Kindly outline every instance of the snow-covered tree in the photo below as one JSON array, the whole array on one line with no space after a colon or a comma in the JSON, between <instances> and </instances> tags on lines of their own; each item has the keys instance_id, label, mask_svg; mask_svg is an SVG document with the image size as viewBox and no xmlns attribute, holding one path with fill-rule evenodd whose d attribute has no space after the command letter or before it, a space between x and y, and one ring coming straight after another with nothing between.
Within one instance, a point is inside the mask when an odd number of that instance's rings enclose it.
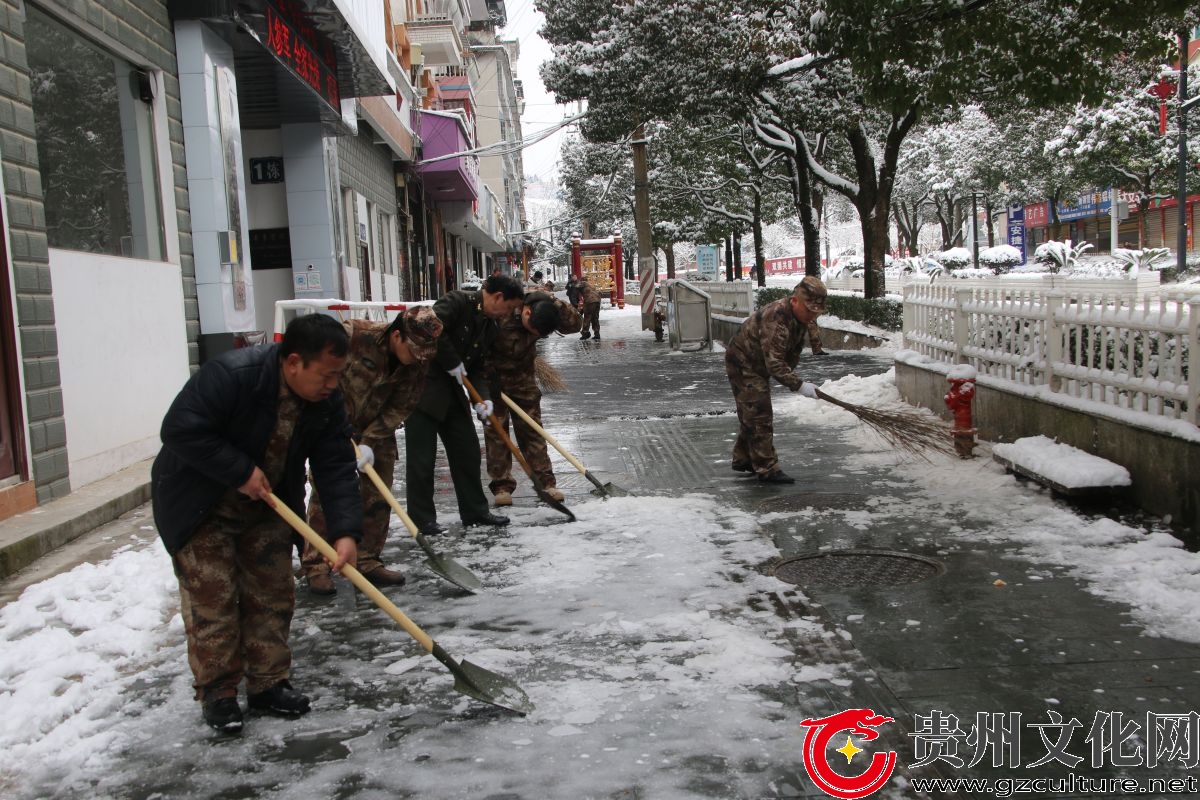
<instances>
[{"instance_id":1,"label":"snow-covered tree","mask_svg":"<svg viewBox=\"0 0 1200 800\"><path fill-rule=\"evenodd\" d=\"M989 105L1046 108L1098 99L1108 81L1103 68L1114 56L1139 57L1153 47L1161 50L1162 34L1178 28L1189 5L1185 0L1163 0L1149 8L1139 0L810 0L765 5L747 0L675 0L670 3L610 3L599 0L538 0L547 21L542 33L554 47L554 58L543 66L543 80L560 101L587 100L589 112L583 127L586 136L614 142L638 124L677 115L747 117L757 121L756 134L792 161L808 251L815 248L811 178L846 196L857 207L863 232L867 296L883 294L883 256L888 248L888 223L900 146L913 127L927 112L979 100ZM821 154L822 137L832 145Z\"/></svg>"},{"instance_id":2,"label":"snow-covered tree","mask_svg":"<svg viewBox=\"0 0 1200 800\"><path fill-rule=\"evenodd\" d=\"M1170 112L1165 133L1160 129L1160 100L1151 91L1162 80L1177 81L1177 70L1154 63L1122 62L1118 74L1119 82L1101 104L1079 104L1059 133L1044 144L1047 156L1066 162L1080 179L1095 187L1114 187L1135 195L1139 210L1139 248L1145 245L1145 213L1154 198L1174 196L1177 190L1179 139L1178 115ZM1193 135L1188 140L1189 162L1200 163L1200 138ZM1190 169L1188 192L1200 191L1200 175ZM1189 69L1189 86L1200 86L1200 66ZM1178 103L1173 97L1166 107L1173 112Z\"/></svg>"}]
</instances>

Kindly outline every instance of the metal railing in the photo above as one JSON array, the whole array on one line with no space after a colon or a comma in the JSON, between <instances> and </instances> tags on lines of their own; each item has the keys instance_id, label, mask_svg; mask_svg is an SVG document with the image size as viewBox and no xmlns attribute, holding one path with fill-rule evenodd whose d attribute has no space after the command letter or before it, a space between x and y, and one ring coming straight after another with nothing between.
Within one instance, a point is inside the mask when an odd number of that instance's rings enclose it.
<instances>
[{"instance_id":1,"label":"metal railing","mask_svg":"<svg viewBox=\"0 0 1200 800\"><path fill-rule=\"evenodd\" d=\"M1200 335L1200 299L1097 294L1005 288L980 288L954 281L932 285L911 283L903 288L903 347L937 362L972 365L979 375L1028 387L1065 398L1197 424L1200 375L1189 369L1189 355Z\"/></svg>"}]
</instances>

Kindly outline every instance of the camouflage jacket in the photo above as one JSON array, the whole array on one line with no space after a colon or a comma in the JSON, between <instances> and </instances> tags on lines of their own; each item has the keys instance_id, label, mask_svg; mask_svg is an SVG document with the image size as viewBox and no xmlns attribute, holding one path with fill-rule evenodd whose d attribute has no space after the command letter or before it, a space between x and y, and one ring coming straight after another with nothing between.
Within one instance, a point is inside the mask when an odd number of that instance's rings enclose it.
<instances>
[{"instance_id":1,"label":"camouflage jacket","mask_svg":"<svg viewBox=\"0 0 1200 800\"><path fill-rule=\"evenodd\" d=\"M493 386L507 387L523 385L534 380L534 362L537 355L537 344L540 338L537 334L526 329L521 320L521 310L499 322L499 333L493 340L486 360L489 379ZM566 303L542 292L526 294L526 302L541 298L553 300L559 312L559 322L555 330L561 334L576 333L582 328L582 321L578 311Z\"/></svg>"},{"instance_id":2,"label":"camouflage jacket","mask_svg":"<svg viewBox=\"0 0 1200 800\"><path fill-rule=\"evenodd\" d=\"M580 289L581 301L585 304L601 302L601 295L597 289L585 280L580 283Z\"/></svg>"},{"instance_id":3,"label":"camouflage jacket","mask_svg":"<svg viewBox=\"0 0 1200 800\"><path fill-rule=\"evenodd\" d=\"M397 429L416 407L425 387L428 365L419 362L412 365L404 365L394 358L381 338L389 323L358 319L353 319L343 323L350 337L349 358L339 386L345 395L347 415L357 438L368 444L394 437Z\"/></svg>"},{"instance_id":4,"label":"camouflage jacket","mask_svg":"<svg viewBox=\"0 0 1200 800\"><path fill-rule=\"evenodd\" d=\"M808 326L795 319L790 306L790 297L785 297L761 308L749 317L727 347L727 360L733 360L741 363L743 367L765 378L774 378L793 391L798 389L803 380L794 372L807 337Z\"/></svg>"}]
</instances>

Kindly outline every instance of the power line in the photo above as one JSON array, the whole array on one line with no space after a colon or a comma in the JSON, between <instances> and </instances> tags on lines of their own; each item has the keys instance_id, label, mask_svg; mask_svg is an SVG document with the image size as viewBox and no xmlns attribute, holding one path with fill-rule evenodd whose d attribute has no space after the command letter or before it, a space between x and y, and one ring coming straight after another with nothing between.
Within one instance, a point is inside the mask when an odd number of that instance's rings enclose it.
<instances>
[{"instance_id":1,"label":"power line","mask_svg":"<svg viewBox=\"0 0 1200 800\"><path fill-rule=\"evenodd\" d=\"M515 142L506 140L483 146L419 161L415 166L420 166L469 155L499 155L517 152L540 142L562 129L586 116L586 111L566 118L549 128L544 129Z\"/></svg>"}]
</instances>

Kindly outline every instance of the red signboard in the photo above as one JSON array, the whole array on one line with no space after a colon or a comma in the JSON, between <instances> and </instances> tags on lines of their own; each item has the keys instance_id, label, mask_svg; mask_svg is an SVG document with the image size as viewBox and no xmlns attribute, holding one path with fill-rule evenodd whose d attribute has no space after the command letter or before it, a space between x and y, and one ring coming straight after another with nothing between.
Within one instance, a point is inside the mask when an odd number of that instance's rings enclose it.
<instances>
[{"instance_id":1,"label":"red signboard","mask_svg":"<svg viewBox=\"0 0 1200 800\"><path fill-rule=\"evenodd\" d=\"M267 46L271 53L293 73L307 84L335 110L340 114L340 91L336 74L336 58L330 50L326 48L323 59L318 54L318 48L296 30L291 21L283 16L271 5L267 3Z\"/></svg>"},{"instance_id":2,"label":"red signboard","mask_svg":"<svg viewBox=\"0 0 1200 800\"><path fill-rule=\"evenodd\" d=\"M1029 204L1024 207L1024 223L1026 228L1044 227L1048 225L1049 217L1049 212L1048 201L1035 204Z\"/></svg>"}]
</instances>

